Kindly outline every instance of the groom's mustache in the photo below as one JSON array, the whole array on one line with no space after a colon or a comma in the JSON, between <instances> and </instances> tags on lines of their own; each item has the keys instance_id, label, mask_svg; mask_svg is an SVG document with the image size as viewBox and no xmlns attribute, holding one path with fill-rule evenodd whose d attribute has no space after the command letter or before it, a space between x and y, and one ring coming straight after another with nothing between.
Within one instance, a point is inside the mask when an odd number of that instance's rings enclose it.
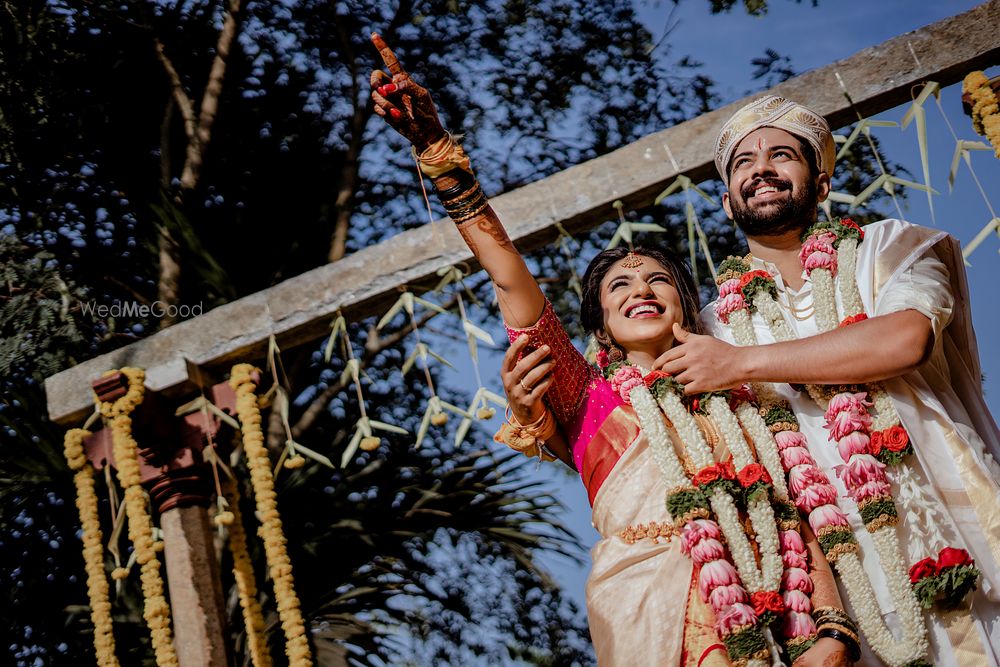
<instances>
[{"instance_id":1,"label":"groom's mustache","mask_svg":"<svg viewBox=\"0 0 1000 667\"><path fill-rule=\"evenodd\" d=\"M744 186L741 191L741 195L745 201L752 197L757 188L764 186L771 186L776 188L780 191L789 190L793 189L790 181L783 179L771 177L772 178L762 178L756 179L752 182Z\"/></svg>"}]
</instances>

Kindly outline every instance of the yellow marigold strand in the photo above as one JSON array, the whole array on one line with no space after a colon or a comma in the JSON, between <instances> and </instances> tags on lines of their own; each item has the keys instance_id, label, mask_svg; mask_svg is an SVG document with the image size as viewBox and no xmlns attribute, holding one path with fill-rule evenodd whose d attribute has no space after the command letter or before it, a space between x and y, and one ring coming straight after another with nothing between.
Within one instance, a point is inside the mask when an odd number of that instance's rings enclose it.
<instances>
[{"instance_id":1,"label":"yellow marigold strand","mask_svg":"<svg viewBox=\"0 0 1000 667\"><path fill-rule=\"evenodd\" d=\"M974 71L967 75L963 82L963 92L970 94L972 105L972 121L975 132L986 137L994 148L995 154L1000 159L1000 103L988 79L982 71Z\"/></svg>"},{"instance_id":2,"label":"yellow marigold strand","mask_svg":"<svg viewBox=\"0 0 1000 667\"><path fill-rule=\"evenodd\" d=\"M262 420L255 392L256 384L252 376L256 369L248 364L237 364L232 370L230 385L236 391L237 401L236 407L241 426L244 447L256 500L257 511L262 523L259 534L264 541L266 558L273 584L279 615L286 640L285 652L289 659L290 667L311 667L312 661L299 601L294 589L294 578L276 502L273 475L261 425Z\"/></svg>"},{"instance_id":3,"label":"yellow marigold strand","mask_svg":"<svg viewBox=\"0 0 1000 667\"><path fill-rule=\"evenodd\" d=\"M229 538L228 542L234 564L234 573L247 634L247 644L253 667L271 667L272 663L264 632L265 623L258 595L254 573L247 546L246 537L239 507L239 497L234 483L230 481L226 485L224 491L232 517L232 522L227 525Z\"/></svg>"},{"instance_id":4,"label":"yellow marigold strand","mask_svg":"<svg viewBox=\"0 0 1000 667\"><path fill-rule=\"evenodd\" d=\"M64 436L64 453L70 469L75 470L76 504L79 512L82 530L83 552L92 622L94 626L94 643L98 667L120 667L116 655L108 587L103 555L103 538L100 526L93 468L89 466L83 448L83 440L91 434L86 429L70 429Z\"/></svg>"},{"instance_id":5,"label":"yellow marigold strand","mask_svg":"<svg viewBox=\"0 0 1000 667\"><path fill-rule=\"evenodd\" d=\"M128 533L136 554L136 561L140 566L140 577L144 599L144 617L150 630L156 662L159 667L178 667L170 623L170 608L164 595L164 586L153 540L151 517L147 511L145 494L141 485L140 468L135 440L132 436L130 413L142 402L144 390L144 370L127 367L119 370L129 380L126 394L113 402L100 402L101 414L111 422L113 449L118 479L124 491L124 503L128 521Z\"/></svg>"}]
</instances>

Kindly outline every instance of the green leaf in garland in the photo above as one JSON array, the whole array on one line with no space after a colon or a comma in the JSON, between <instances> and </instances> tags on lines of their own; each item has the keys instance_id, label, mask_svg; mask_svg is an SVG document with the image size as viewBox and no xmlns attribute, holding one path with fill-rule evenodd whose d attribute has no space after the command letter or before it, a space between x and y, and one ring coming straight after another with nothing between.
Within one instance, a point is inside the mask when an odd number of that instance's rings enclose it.
<instances>
[{"instance_id":1,"label":"green leaf in garland","mask_svg":"<svg viewBox=\"0 0 1000 667\"><path fill-rule=\"evenodd\" d=\"M832 551L835 546L842 544L856 544L856 539L851 530L847 528L842 528L827 532L822 535L818 536L818 540L825 555Z\"/></svg>"},{"instance_id":2,"label":"green leaf in garland","mask_svg":"<svg viewBox=\"0 0 1000 667\"><path fill-rule=\"evenodd\" d=\"M755 295L760 291L770 294L772 298L777 299L777 287L776 283L772 277L753 276L742 289L742 293L747 304L753 303Z\"/></svg>"},{"instance_id":3,"label":"green leaf in garland","mask_svg":"<svg viewBox=\"0 0 1000 667\"><path fill-rule=\"evenodd\" d=\"M725 281L741 275L750 270L750 266L746 263L742 257L730 256L721 262L717 268L717 282L720 284Z\"/></svg>"},{"instance_id":4,"label":"green leaf in garland","mask_svg":"<svg viewBox=\"0 0 1000 667\"><path fill-rule=\"evenodd\" d=\"M761 650L766 650L767 644L764 635L759 627L755 626L741 631L734 632L723 638L723 642L728 650L730 658L734 662L744 658L748 658Z\"/></svg>"},{"instance_id":5,"label":"green leaf in garland","mask_svg":"<svg viewBox=\"0 0 1000 667\"><path fill-rule=\"evenodd\" d=\"M788 408L781 406L773 406L768 409L764 416L765 423L769 426L780 422L797 423L797 420L793 412L791 412Z\"/></svg>"},{"instance_id":6,"label":"green leaf in garland","mask_svg":"<svg viewBox=\"0 0 1000 667\"><path fill-rule=\"evenodd\" d=\"M710 510L708 500L700 489L694 488L690 489L685 489L669 494L666 500L666 506L669 513L675 519L682 517L693 510L698 509Z\"/></svg>"}]
</instances>

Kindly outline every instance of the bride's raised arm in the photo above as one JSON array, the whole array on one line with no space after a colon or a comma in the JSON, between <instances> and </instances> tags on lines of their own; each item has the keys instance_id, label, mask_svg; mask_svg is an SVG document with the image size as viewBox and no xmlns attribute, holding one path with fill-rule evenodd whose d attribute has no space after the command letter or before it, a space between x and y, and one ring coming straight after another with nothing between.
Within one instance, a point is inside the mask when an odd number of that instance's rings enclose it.
<instances>
[{"instance_id":1,"label":"bride's raised arm","mask_svg":"<svg viewBox=\"0 0 1000 667\"><path fill-rule=\"evenodd\" d=\"M545 304L544 296L489 203L470 167L468 157L442 126L429 92L415 82L399 63L393 52L377 34L372 34L372 42L378 50L390 75L381 70L372 71L370 81L375 112L414 146L422 171L431 178L439 198L472 252L490 277L495 287L502 316L509 327L520 328L529 327L539 319Z\"/></svg>"}]
</instances>

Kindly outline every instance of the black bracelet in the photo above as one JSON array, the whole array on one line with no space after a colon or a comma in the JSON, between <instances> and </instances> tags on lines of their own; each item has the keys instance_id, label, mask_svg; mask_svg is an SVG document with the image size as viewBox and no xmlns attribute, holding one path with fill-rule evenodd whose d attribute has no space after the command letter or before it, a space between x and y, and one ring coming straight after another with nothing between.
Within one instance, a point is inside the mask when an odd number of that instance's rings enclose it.
<instances>
[{"instance_id":1,"label":"black bracelet","mask_svg":"<svg viewBox=\"0 0 1000 667\"><path fill-rule=\"evenodd\" d=\"M434 179L435 187L440 200L445 201L455 197L470 189L478 183L474 175L460 168L456 168L447 172L438 178L447 176L456 180L456 184L444 190L437 189L437 179Z\"/></svg>"},{"instance_id":2,"label":"black bracelet","mask_svg":"<svg viewBox=\"0 0 1000 667\"><path fill-rule=\"evenodd\" d=\"M468 206L485 197L485 195L481 188L477 184L473 189L459 196L459 198L448 200L442 202L444 207L448 211L454 211Z\"/></svg>"},{"instance_id":3,"label":"black bracelet","mask_svg":"<svg viewBox=\"0 0 1000 667\"><path fill-rule=\"evenodd\" d=\"M848 656L852 662L856 662L860 660L861 656L860 645L854 638L843 632L826 627L819 630L817 636L819 638L830 638L840 642L845 645L848 650Z\"/></svg>"}]
</instances>

